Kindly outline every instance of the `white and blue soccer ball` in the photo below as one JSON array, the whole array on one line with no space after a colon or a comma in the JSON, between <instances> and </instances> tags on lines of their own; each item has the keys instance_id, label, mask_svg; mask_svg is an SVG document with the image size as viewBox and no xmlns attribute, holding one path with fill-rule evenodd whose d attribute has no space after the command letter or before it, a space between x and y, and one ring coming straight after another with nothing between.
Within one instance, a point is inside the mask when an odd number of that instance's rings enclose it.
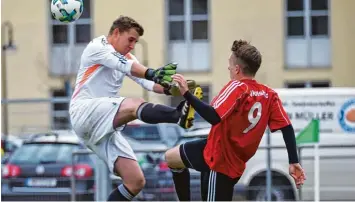
<instances>
[{"instance_id":1,"label":"white and blue soccer ball","mask_svg":"<svg viewBox=\"0 0 355 202\"><path fill-rule=\"evenodd\" d=\"M52 0L51 3L51 13L53 17L61 22L70 23L68 22L73 22L79 18L83 12L84 7L83 2L83 0Z\"/></svg>"}]
</instances>

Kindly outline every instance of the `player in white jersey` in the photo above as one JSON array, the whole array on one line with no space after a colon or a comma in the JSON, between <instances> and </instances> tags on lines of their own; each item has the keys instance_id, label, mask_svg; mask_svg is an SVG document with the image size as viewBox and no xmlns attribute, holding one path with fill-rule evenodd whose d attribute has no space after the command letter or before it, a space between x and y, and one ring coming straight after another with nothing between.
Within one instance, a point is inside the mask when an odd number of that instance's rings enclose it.
<instances>
[{"instance_id":1,"label":"player in white jersey","mask_svg":"<svg viewBox=\"0 0 355 202\"><path fill-rule=\"evenodd\" d=\"M125 76L127 76L135 81L147 90L162 94L171 95L175 87L170 87L171 76L176 73L176 64L168 64L156 70L150 69L138 63L135 58L130 52L134 47L140 36L142 36L144 31L142 27L134 19L125 16L121 16L114 21L109 32L108 36L101 36L94 39L89 43L83 52L74 92L71 101L69 111L73 128L76 133L90 149L94 151L98 156L106 162L111 172L120 176L123 180L123 184L113 190L108 199L110 201L132 200L134 196L138 194L144 186L145 180L132 149L128 143L122 136L120 132L126 123L137 118L147 123L159 123L163 122L172 123L179 123L182 127L186 126L185 122L188 113L182 113L181 108L185 103L183 103L176 108L146 102L142 99L121 97L118 92L122 86L122 82Z\"/></svg>"}]
</instances>

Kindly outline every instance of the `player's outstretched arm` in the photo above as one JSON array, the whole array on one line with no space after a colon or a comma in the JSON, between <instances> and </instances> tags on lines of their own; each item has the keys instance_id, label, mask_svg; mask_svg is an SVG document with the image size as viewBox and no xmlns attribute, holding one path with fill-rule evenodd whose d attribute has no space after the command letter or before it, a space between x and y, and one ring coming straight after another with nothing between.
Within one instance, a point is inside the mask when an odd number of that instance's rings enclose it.
<instances>
[{"instance_id":1,"label":"player's outstretched arm","mask_svg":"<svg viewBox=\"0 0 355 202\"><path fill-rule=\"evenodd\" d=\"M130 78L145 89L149 91L152 91L159 94L165 94L165 88L159 84L155 83L152 81L141 78L136 77L131 75L126 75Z\"/></svg>"},{"instance_id":2,"label":"player's outstretched arm","mask_svg":"<svg viewBox=\"0 0 355 202\"><path fill-rule=\"evenodd\" d=\"M162 85L164 87L169 87L172 80L171 76L175 74L176 72L177 64L175 64L171 63L157 69L154 69L148 68L136 62L133 62L131 67L130 74L133 76L140 78L144 78L148 80L153 81L158 84Z\"/></svg>"},{"instance_id":3,"label":"player's outstretched arm","mask_svg":"<svg viewBox=\"0 0 355 202\"><path fill-rule=\"evenodd\" d=\"M143 87L146 89L155 92L155 93L168 95L175 96L180 96L179 88L178 87L174 85L170 85L169 87L165 87L159 84L155 83L152 85L152 89L146 88L148 87ZM195 89L196 85L195 81L191 80L188 80L188 85L190 90L191 90ZM144 82L142 86L144 86L144 84L145 83L151 82L152 81L143 80L146 82ZM146 84L145 86L147 86L151 84Z\"/></svg>"},{"instance_id":4,"label":"player's outstretched arm","mask_svg":"<svg viewBox=\"0 0 355 202\"><path fill-rule=\"evenodd\" d=\"M293 178L296 184L297 188L300 188L303 184L306 178L305 174L303 169L299 163L299 158L298 158L296 142L294 130L292 125L291 124L280 129L283 135L283 137L286 147L288 153L289 163L289 173Z\"/></svg>"},{"instance_id":5,"label":"player's outstretched arm","mask_svg":"<svg viewBox=\"0 0 355 202\"><path fill-rule=\"evenodd\" d=\"M296 141L295 136L294 130L292 125L290 124L280 129L282 133L283 137L286 147L288 154L289 163L298 163L299 161L297 151Z\"/></svg>"},{"instance_id":6,"label":"player's outstretched arm","mask_svg":"<svg viewBox=\"0 0 355 202\"><path fill-rule=\"evenodd\" d=\"M107 44L95 44L91 43L86 50L88 63L99 64L109 68L115 69L121 72L140 78L144 78L155 82L165 87L169 86L172 80L171 76L176 73L177 64L173 63L167 64L160 68L156 69L152 69L148 68L141 64L135 61L131 60L127 60L127 58L121 54L113 50L113 48Z\"/></svg>"},{"instance_id":7,"label":"player's outstretched arm","mask_svg":"<svg viewBox=\"0 0 355 202\"><path fill-rule=\"evenodd\" d=\"M145 78L145 74L147 70L148 71L149 68L145 67L145 66L139 63L134 61L132 64L130 72L132 76L134 76L140 78Z\"/></svg>"}]
</instances>

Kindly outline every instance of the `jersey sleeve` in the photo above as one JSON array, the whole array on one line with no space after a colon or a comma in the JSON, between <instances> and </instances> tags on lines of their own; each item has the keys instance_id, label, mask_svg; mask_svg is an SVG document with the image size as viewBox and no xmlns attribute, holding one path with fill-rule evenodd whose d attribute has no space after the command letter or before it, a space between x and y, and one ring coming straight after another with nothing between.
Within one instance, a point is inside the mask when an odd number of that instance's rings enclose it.
<instances>
[{"instance_id":1,"label":"jersey sleeve","mask_svg":"<svg viewBox=\"0 0 355 202\"><path fill-rule=\"evenodd\" d=\"M287 114L282 105L282 103L278 95L275 93L273 97L273 99L271 103L270 113L270 117L269 122L268 124L271 131L274 132L286 126L291 124L291 123Z\"/></svg>"},{"instance_id":2,"label":"jersey sleeve","mask_svg":"<svg viewBox=\"0 0 355 202\"><path fill-rule=\"evenodd\" d=\"M220 92L214 99L212 103L213 108L214 108L220 117L222 119L226 117L231 112L235 109L237 102L237 100L241 98L242 96L246 91L246 85L240 82L236 81L230 81Z\"/></svg>"},{"instance_id":3,"label":"jersey sleeve","mask_svg":"<svg viewBox=\"0 0 355 202\"><path fill-rule=\"evenodd\" d=\"M141 78L136 77L131 75L126 75L130 78L145 89L149 91L152 91L153 89L153 87L155 83L152 81Z\"/></svg>"},{"instance_id":4,"label":"jersey sleeve","mask_svg":"<svg viewBox=\"0 0 355 202\"><path fill-rule=\"evenodd\" d=\"M147 80L142 78L140 78L130 75L127 76L130 78L145 89L149 91L152 91L153 89L153 87L155 83L152 81ZM138 63L140 62L138 60L133 54L129 53L125 56L128 60L132 60Z\"/></svg>"},{"instance_id":5,"label":"jersey sleeve","mask_svg":"<svg viewBox=\"0 0 355 202\"><path fill-rule=\"evenodd\" d=\"M115 69L124 73L128 75L131 75L131 67L134 61L133 60L129 60L124 56L121 54L115 51L113 47L109 44L106 44L102 42L102 44L96 44L94 43L90 45L90 59L93 63L102 65L109 68Z\"/></svg>"}]
</instances>

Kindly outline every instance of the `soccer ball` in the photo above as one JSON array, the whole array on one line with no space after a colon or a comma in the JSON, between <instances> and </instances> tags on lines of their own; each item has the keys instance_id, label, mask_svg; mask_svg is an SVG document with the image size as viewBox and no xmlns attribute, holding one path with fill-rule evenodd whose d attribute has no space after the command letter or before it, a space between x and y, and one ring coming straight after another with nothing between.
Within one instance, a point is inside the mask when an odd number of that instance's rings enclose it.
<instances>
[{"instance_id":1,"label":"soccer ball","mask_svg":"<svg viewBox=\"0 0 355 202\"><path fill-rule=\"evenodd\" d=\"M81 15L83 11L83 0L52 0L51 3L51 13L53 17L61 22L70 23L68 22L73 22L78 19Z\"/></svg>"}]
</instances>

